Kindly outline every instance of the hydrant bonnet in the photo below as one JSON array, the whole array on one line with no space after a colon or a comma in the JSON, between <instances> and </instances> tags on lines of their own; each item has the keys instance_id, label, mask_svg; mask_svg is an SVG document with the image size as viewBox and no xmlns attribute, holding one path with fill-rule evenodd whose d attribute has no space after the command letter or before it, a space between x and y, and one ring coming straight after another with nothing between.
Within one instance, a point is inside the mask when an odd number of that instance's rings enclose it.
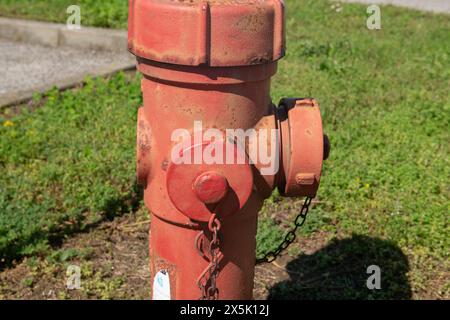
<instances>
[{"instance_id":1,"label":"hydrant bonnet","mask_svg":"<svg viewBox=\"0 0 450 320\"><path fill-rule=\"evenodd\" d=\"M285 55L284 4L282 0L194 0L188 1L166 0L130 0L129 13L129 38L128 42L129 50L139 57L159 62L191 66L207 65L215 67L222 66L238 66L263 64L278 60Z\"/></svg>"}]
</instances>

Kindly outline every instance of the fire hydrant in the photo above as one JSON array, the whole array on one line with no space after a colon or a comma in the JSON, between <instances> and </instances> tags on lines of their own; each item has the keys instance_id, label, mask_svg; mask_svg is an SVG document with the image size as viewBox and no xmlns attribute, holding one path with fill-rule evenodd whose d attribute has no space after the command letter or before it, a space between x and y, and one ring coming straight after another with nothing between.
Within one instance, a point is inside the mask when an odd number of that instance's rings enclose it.
<instances>
[{"instance_id":1,"label":"fire hydrant","mask_svg":"<svg viewBox=\"0 0 450 320\"><path fill-rule=\"evenodd\" d=\"M144 105L138 112L137 137L137 179L145 186L144 201L152 216L150 235L151 286L153 299L251 299L255 266L257 217L264 200L277 187L282 195L314 197L318 189L323 161L328 155L328 144L322 132L322 122L318 103L313 99L283 99L277 107L273 105L270 95L270 80L277 70L277 61L285 55L285 13L283 0L129 0L129 49L137 58L137 69L143 74L142 85Z\"/></svg>"}]
</instances>

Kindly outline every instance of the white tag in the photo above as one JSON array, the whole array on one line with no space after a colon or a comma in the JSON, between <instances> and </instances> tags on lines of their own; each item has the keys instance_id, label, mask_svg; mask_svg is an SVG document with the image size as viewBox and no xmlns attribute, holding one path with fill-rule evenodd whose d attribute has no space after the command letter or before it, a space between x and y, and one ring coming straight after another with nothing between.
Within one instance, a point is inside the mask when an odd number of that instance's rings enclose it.
<instances>
[{"instance_id":1,"label":"white tag","mask_svg":"<svg viewBox=\"0 0 450 320\"><path fill-rule=\"evenodd\" d=\"M156 275L154 279L153 288L153 300L171 300L170 285L169 273L165 270L160 270Z\"/></svg>"}]
</instances>

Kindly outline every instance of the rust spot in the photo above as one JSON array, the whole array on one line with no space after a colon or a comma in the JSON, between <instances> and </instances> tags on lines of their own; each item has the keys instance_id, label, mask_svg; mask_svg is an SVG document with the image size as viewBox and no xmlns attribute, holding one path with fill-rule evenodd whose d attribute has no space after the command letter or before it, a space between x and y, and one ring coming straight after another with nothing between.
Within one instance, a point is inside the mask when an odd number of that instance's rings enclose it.
<instances>
[{"instance_id":1,"label":"rust spot","mask_svg":"<svg viewBox=\"0 0 450 320\"><path fill-rule=\"evenodd\" d=\"M237 21L236 25L240 30L244 32L257 33L261 31L261 29L263 29L267 22L266 17L264 14L264 10L265 9L260 6L256 6L256 12L251 14L246 15L241 18Z\"/></svg>"},{"instance_id":2,"label":"rust spot","mask_svg":"<svg viewBox=\"0 0 450 320\"><path fill-rule=\"evenodd\" d=\"M297 100L296 103L296 107L314 107L315 104L313 100L311 99L304 99L300 100Z\"/></svg>"},{"instance_id":3,"label":"rust spot","mask_svg":"<svg viewBox=\"0 0 450 320\"><path fill-rule=\"evenodd\" d=\"M147 125L145 121L140 121L138 127L137 142L138 146L141 150L146 151L151 149L151 138L150 129Z\"/></svg>"},{"instance_id":4,"label":"rust spot","mask_svg":"<svg viewBox=\"0 0 450 320\"><path fill-rule=\"evenodd\" d=\"M170 162L166 159L164 159L161 165L161 169L164 171L166 171L168 167L169 163Z\"/></svg>"},{"instance_id":5,"label":"rust spot","mask_svg":"<svg viewBox=\"0 0 450 320\"><path fill-rule=\"evenodd\" d=\"M249 64L255 65L258 64L266 64L271 62L272 60L272 54L268 53L266 53L262 56L257 56L249 59Z\"/></svg>"}]
</instances>

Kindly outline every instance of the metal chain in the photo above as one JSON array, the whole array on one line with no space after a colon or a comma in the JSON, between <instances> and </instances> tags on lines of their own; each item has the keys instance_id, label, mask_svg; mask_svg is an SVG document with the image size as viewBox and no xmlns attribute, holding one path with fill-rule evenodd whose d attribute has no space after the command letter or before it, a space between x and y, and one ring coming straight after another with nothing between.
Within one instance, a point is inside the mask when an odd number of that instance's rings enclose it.
<instances>
[{"instance_id":1,"label":"metal chain","mask_svg":"<svg viewBox=\"0 0 450 320\"><path fill-rule=\"evenodd\" d=\"M280 253L287 249L295 240L297 236L296 235L298 228L302 227L306 221L309 209L313 198L307 196L299 213L294 221L295 226L287 233L284 239L276 249L265 254L264 257L256 260L256 264L266 263L270 263L276 260Z\"/></svg>"},{"instance_id":2,"label":"metal chain","mask_svg":"<svg viewBox=\"0 0 450 320\"><path fill-rule=\"evenodd\" d=\"M205 260L209 261L209 264L197 280L197 284L201 292L200 300L217 300L219 295L219 291L217 287L217 280L220 270L220 262L223 256L222 252L220 250L220 245L219 232L221 228L220 220L213 213L208 223L208 228L212 235L208 248L209 257L203 253L203 242L207 238L202 230L196 237L196 248L199 253Z\"/></svg>"},{"instance_id":3,"label":"metal chain","mask_svg":"<svg viewBox=\"0 0 450 320\"><path fill-rule=\"evenodd\" d=\"M209 264L198 278L197 284L201 292L200 300L217 300L219 296L219 291L217 287L217 280L220 270L220 262L223 258L223 254L220 250L220 245L219 232L221 228L221 224L220 221L214 213L208 223L208 230L212 233L212 238L209 243L208 250L209 257L203 253L203 243L207 238L203 230L196 236L195 245L200 256L209 262ZM310 206L313 198L307 197L299 213L294 221L295 226L287 233L283 241L276 249L265 254L263 258L256 260L256 264L273 262L278 256L282 252L289 247L289 245L295 241L298 228L302 227L306 221Z\"/></svg>"}]
</instances>

